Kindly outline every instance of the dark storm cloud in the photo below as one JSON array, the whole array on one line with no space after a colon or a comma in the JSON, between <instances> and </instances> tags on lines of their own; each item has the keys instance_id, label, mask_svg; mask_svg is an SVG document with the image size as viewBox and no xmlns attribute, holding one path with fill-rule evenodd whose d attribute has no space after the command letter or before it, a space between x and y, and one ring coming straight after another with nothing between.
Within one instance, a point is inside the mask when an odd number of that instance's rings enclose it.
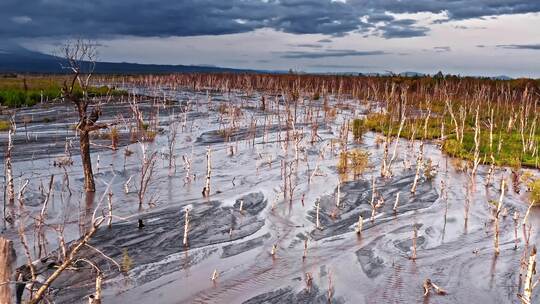
<instances>
[{"instance_id":1,"label":"dark storm cloud","mask_svg":"<svg viewBox=\"0 0 540 304\"><path fill-rule=\"evenodd\" d=\"M380 9L383 8L388 12L397 13L408 13L427 12L436 13L447 12L449 20L461 20L475 18L488 17L506 14L533 13L540 11L540 1L522 0L418 0L412 1L390 0L348 0L353 5L363 5Z\"/></svg>"},{"instance_id":2,"label":"dark storm cloud","mask_svg":"<svg viewBox=\"0 0 540 304\"><path fill-rule=\"evenodd\" d=\"M395 19L393 16L385 14L375 14L368 16L369 23L385 22L389 22L394 20Z\"/></svg>"},{"instance_id":3,"label":"dark storm cloud","mask_svg":"<svg viewBox=\"0 0 540 304\"><path fill-rule=\"evenodd\" d=\"M425 36L429 30L427 27L415 26L415 20L409 19L404 19L400 20L396 20L391 22L386 25L378 27L378 30L382 32L382 37L389 39L394 38L399 38L416 37Z\"/></svg>"},{"instance_id":4,"label":"dark storm cloud","mask_svg":"<svg viewBox=\"0 0 540 304\"><path fill-rule=\"evenodd\" d=\"M497 45L496 47L505 49L509 49L528 50L540 50L540 44L511 44L507 45Z\"/></svg>"},{"instance_id":5,"label":"dark storm cloud","mask_svg":"<svg viewBox=\"0 0 540 304\"><path fill-rule=\"evenodd\" d=\"M459 20L508 14L540 12L540 1L520 0L420 0L411 1L391 0L349 0L345 1L319 0L109 0L0 0L0 38L27 38L82 35L97 38L120 36L161 37L180 36L217 35L247 32L262 28L269 28L289 33L300 34L322 34L334 36L342 36L350 32L358 32L368 35L377 35L387 38L402 38L424 36L430 29L418 26L414 20L397 20L390 13L446 12L447 20Z\"/></svg>"},{"instance_id":6,"label":"dark storm cloud","mask_svg":"<svg viewBox=\"0 0 540 304\"><path fill-rule=\"evenodd\" d=\"M373 51L368 51L346 50L325 50L327 51L316 52L294 51L284 52L280 53L282 58L295 59L303 58L308 59L315 59L331 57L336 57L359 56L367 56L382 55L389 54L385 52L377 50Z\"/></svg>"}]
</instances>

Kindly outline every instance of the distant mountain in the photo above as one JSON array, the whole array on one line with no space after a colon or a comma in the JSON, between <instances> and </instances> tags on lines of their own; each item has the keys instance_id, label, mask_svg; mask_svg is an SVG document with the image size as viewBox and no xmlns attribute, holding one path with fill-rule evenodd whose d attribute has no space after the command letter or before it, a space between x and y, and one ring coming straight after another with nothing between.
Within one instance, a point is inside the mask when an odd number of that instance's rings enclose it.
<instances>
[{"instance_id":1,"label":"distant mountain","mask_svg":"<svg viewBox=\"0 0 540 304\"><path fill-rule=\"evenodd\" d=\"M29 50L20 46L11 44L0 44L0 73L66 73L66 69L62 69L61 64L66 61L58 57ZM221 73L222 72L237 73L258 72L254 70L214 67L215 66L176 65L149 64L105 62L96 62L95 73L118 74L159 73L176 73L199 72Z\"/></svg>"},{"instance_id":2,"label":"distant mountain","mask_svg":"<svg viewBox=\"0 0 540 304\"><path fill-rule=\"evenodd\" d=\"M495 76L489 78L496 80L511 80L514 78L504 75L498 75L500 76Z\"/></svg>"},{"instance_id":3,"label":"distant mountain","mask_svg":"<svg viewBox=\"0 0 540 304\"><path fill-rule=\"evenodd\" d=\"M406 77L422 77L426 75L426 74L418 72L410 71L407 71L399 73L399 76Z\"/></svg>"}]
</instances>

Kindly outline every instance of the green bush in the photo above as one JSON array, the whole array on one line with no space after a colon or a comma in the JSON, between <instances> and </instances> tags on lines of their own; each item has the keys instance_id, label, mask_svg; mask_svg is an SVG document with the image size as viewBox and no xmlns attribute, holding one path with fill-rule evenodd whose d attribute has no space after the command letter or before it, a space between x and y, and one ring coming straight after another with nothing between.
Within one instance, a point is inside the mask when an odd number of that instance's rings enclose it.
<instances>
[{"instance_id":1,"label":"green bush","mask_svg":"<svg viewBox=\"0 0 540 304\"><path fill-rule=\"evenodd\" d=\"M60 96L60 90L48 90L43 92L39 90L32 90L26 91L15 89L0 89L0 104L5 106L12 107L32 106L40 102L43 94L43 99L53 99Z\"/></svg>"},{"instance_id":2,"label":"green bush","mask_svg":"<svg viewBox=\"0 0 540 304\"><path fill-rule=\"evenodd\" d=\"M23 91L13 90L3 90L5 91L0 91L0 102L4 105L10 107L18 107L24 105L26 100L26 95Z\"/></svg>"},{"instance_id":3,"label":"green bush","mask_svg":"<svg viewBox=\"0 0 540 304\"><path fill-rule=\"evenodd\" d=\"M360 140L362 137L366 129L365 126L364 120L362 119L357 118L353 120L352 126L353 132L353 136L355 140Z\"/></svg>"},{"instance_id":4,"label":"green bush","mask_svg":"<svg viewBox=\"0 0 540 304\"><path fill-rule=\"evenodd\" d=\"M6 120L0 120L0 131L8 131L10 128L10 122Z\"/></svg>"},{"instance_id":5,"label":"green bush","mask_svg":"<svg viewBox=\"0 0 540 304\"><path fill-rule=\"evenodd\" d=\"M454 139L448 139L444 141L443 146L443 151L444 151L451 156L458 157L462 157L463 146L458 140Z\"/></svg>"},{"instance_id":6,"label":"green bush","mask_svg":"<svg viewBox=\"0 0 540 304\"><path fill-rule=\"evenodd\" d=\"M43 100L52 100L61 97L61 90L55 87L52 87L41 90L31 90L25 91L22 89L0 89L0 104L9 107L15 107L32 106L40 102L43 95ZM109 92L109 88L105 87L101 87L97 88L91 88L89 92L89 96L104 96L108 94L115 96L119 96L127 94L125 91L115 90ZM80 98L83 97L82 91L80 89L76 88L73 93Z\"/></svg>"}]
</instances>

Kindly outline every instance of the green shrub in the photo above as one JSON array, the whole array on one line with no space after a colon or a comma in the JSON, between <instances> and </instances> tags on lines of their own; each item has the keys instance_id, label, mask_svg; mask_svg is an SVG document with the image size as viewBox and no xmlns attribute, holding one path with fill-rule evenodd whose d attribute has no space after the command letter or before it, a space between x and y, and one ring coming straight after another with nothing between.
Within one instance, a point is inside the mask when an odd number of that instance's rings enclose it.
<instances>
[{"instance_id":1,"label":"green shrub","mask_svg":"<svg viewBox=\"0 0 540 304\"><path fill-rule=\"evenodd\" d=\"M455 139L448 139L444 141L443 146L443 151L444 151L451 156L460 157L462 153L463 148L459 141Z\"/></svg>"},{"instance_id":2,"label":"green shrub","mask_svg":"<svg viewBox=\"0 0 540 304\"><path fill-rule=\"evenodd\" d=\"M353 136L355 140L360 140L365 132L366 128L365 129L365 124L363 119L361 119L357 118L353 120L352 126L353 132Z\"/></svg>"},{"instance_id":3,"label":"green shrub","mask_svg":"<svg viewBox=\"0 0 540 304\"><path fill-rule=\"evenodd\" d=\"M8 131L10 128L10 122L6 120L0 120L0 131Z\"/></svg>"},{"instance_id":4,"label":"green shrub","mask_svg":"<svg viewBox=\"0 0 540 304\"><path fill-rule=\"evenodd\" d=\"M0 102L4 105L10 107L18 107L24 105L26 100L26 95L23 91L8 89L10 90L6 90L0 91Z\"/></svg>"}]
</instances>

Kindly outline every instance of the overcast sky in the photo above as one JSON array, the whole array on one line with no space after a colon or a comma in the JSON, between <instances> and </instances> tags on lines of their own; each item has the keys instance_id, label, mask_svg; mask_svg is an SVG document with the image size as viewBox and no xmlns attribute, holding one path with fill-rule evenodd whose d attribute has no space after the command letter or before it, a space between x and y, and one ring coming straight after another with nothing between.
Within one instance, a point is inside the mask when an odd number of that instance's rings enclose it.
<instances>
[{"instance_id":1,"label":"overcast sky","mask_svg":"<svg viewBox=\"0 0 540 304\"><path fill-rule=\"evenodd\" d=\"M71 37L91 38L99 43L100 60L107 61L174 64L211 65L230 67L277 70L292 69L311 72L382 72L388 70L396 72L411 71L434 73L441 69L446 73L469 75L499 75L540 77L540 0L258 0L0 0L0 40L16 42L32 49L50 52L60 43Z\"/></svg>"}]
</instances>

